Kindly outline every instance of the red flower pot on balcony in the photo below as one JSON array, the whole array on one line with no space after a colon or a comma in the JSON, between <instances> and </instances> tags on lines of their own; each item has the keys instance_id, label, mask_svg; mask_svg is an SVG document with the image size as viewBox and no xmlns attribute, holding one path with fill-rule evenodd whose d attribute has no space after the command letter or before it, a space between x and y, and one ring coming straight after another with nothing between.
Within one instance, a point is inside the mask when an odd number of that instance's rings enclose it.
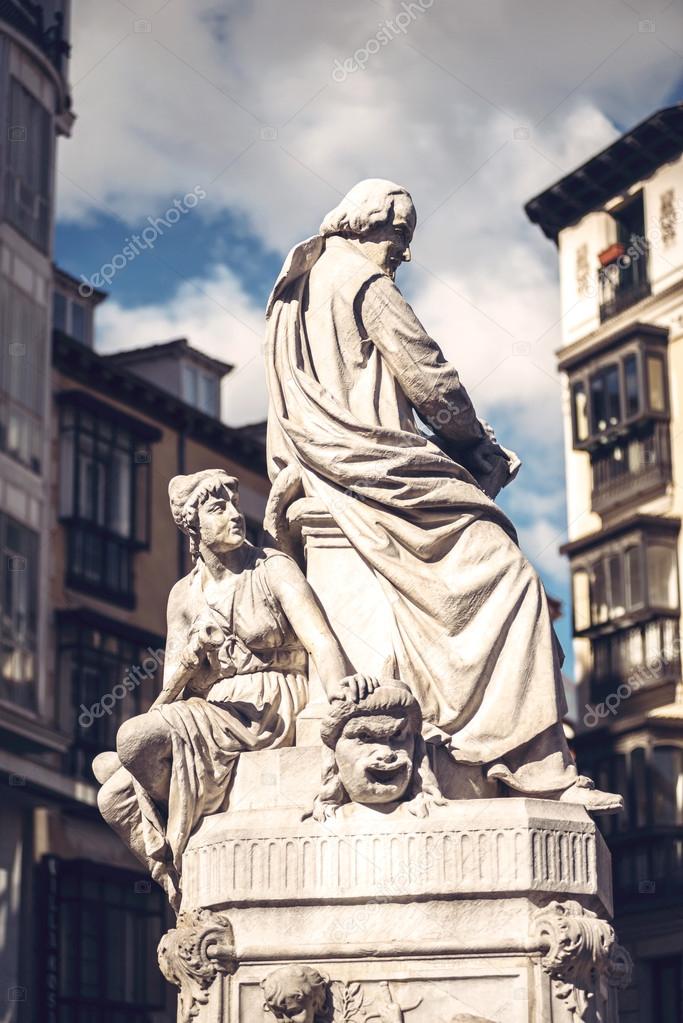
<instances>
[{"instance_id":1,"label":"red flower pot on balcony","mask_svg":"<svg viewBox=\"0 0 683 1023\"><path fill-rule=\"evenodd\" d=\"M600 253L599 252L598 258L602 266L607 266L613 263L626 252L626 247L624 243L620 242L613 243Z\"/></svg>"}]
</instances>

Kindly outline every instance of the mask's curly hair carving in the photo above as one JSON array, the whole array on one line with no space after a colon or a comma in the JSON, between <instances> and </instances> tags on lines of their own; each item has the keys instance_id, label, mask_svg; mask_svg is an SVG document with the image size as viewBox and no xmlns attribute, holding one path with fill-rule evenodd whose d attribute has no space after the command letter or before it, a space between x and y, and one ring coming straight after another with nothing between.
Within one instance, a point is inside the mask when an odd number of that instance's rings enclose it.
<instances>
[{"instance_id":1,"label":"mask's curly hair carving","mask_svg":"<svg viewBox=\"0 0 683 1023\"><path fill-rule=\"evenodd\" d=\"M355 718L387 715L406 720L410 725L415 737L415 748L412 775L405 801L408 810L416 816L423 817L428 814L430 804L443 805L445 801L429 762L427 748L421 733L422 715L419 704L407 686L393 679L382 682L379 688L358 703L343 700L335 701L321 726L321 737L324 745L322 764L322 784L309 815L321 822L333 816L339 807L350 801L341 781L335 754L336 745L347 723Z\"/></svg>"},{"instance_id":2,"label":"mask's curly hair carving","mask_svg":"<svg viewBox=\"0 0 683 1023\"><path fill-rule=\"evenodd\" d=\"M339 235L361 238L368 235L375 229L393 221L395 203L398 196L409 199L413 212L411 227L413 232L416 224L416 216L410 193L403 187L393 182L383 179L367 179L360 182L349 191L335 208L326 215L320 227L320 234L324 236Z\"/></svg>"},{"instance_id":3,"label":"mask's curly hair carving","mask_svg":"<svg viewBox=\"0 0 683 1023\"><path fill-rule=\"evenodd\" d=\"M274 1012L282 1008L286 997L296 996L306 998L310 997L316 1020L325 1023L330 1017L329 979L313 967L307 966L290 965L277 969L268 975L260 984L265 1000L264 1009L269 1012Z\"/></svg>"}]
</instances>

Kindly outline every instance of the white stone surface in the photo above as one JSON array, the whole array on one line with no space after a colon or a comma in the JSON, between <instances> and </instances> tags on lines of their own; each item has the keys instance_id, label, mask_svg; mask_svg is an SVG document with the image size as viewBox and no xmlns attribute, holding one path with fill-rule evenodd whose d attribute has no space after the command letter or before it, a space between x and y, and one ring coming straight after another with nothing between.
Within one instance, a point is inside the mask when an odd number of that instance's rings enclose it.
<instances>
[{"instance_id":1,"label":"white stone surface","mask_svg":"<svg viewBox=\"0 0 683 1023\"><path fill-rule=\"evenodd\" d=\"M374 180L359 184L324 221L320 235L292 249L269 303L266 347L270 389L269 454L274 483L267 524L281 550L257 548L247 542L236 480L215 469L173 479L169 487L173 518L189 539L195 567L170 593L163 691L150 712L123 724L114 751L97 760L102 813L166 890L179 918L159 944L160 968L180 990L179 1023L254 1023L268 1014L293 1023L465 1023L545 1023L616 1023L614 989L628 979L629 963L608 922L612 907L609 855L588 812L614 811L621 801L578 776L560 724L564 709L558 652L543 586L515 543L514 529L492 498L517 473L518 461L477 417L465 388L393 283L396 267L407 258L416 216L409 194L397 185ZM415 411L435 428L429 439L416 426Z\"/></svg>"},{"instance_id":2,"label":"white stone surface","mask_svg":"<svg viewBox=\"0 0 683 1023\"><path fill-rule=\"evenodd\" d=\"M543 962L551 943L538 937L547 914L561 941L571 928L588 942L588 951L577 952L577 965L591 957L589 935L606 926L610 945L611 886L609 856L599 830L581 806L520 798L467 799L432 808L427 818L416 819L403 807L392 812L349 804L324 823L302 818L315 793L321 749L308 748L244 756L236 773L231 810L206 818L186 849L184 911L227 915L234 939L235 973L219 977L198 1019L235 1023L258 1021L262 1003L261 982L274 970L289 963L309 964L339 985L359 985L364 1005L356 1018L363 1023L367 1008L381 997L386 981L397 1004L412 1007L403 1018L416 1023L450 1022L461 1011L498 1023L574 1023L585 1018L613 1023L613 989L607 981L599 983L606 1000L596 1016L578 1015L567 1007L584 989L564 997L562 985ZM553 903L570 907L556 925ZM615 970L611 958L604 968L611 977Z\"/></svg>"}]
</instances>

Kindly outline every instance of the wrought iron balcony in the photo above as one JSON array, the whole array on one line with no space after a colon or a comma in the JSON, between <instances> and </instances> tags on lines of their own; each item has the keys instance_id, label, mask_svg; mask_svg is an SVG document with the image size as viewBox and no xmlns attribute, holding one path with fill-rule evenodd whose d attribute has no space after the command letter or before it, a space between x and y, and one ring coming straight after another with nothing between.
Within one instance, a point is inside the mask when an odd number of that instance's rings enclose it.
<instances>
[{"instance_id":1,"label":"wrought iron balcony","mask_svg":"<svg viewBox=\"0 0 683 1023\"><path fill-rule=\"evenodd\" d=\"M0 0L0 22L4 21L23 35L46 55L48 59L61 74L64 69L64 63L70 52L70 47L64 36L64 20L62 12L58 11L54 14L54 19L51 24L46 24L43 4L28 0Z\"/></svg>"},{"instance_id":2,"label":"wrought iron balcony","mask_svg":"<svg viewBox=\"0 0 683 1023\"><path fill-rule=\"evenodd\" d=\"M671 456L669 423L662 420L639 425L623 437L594 451L591 458L592 480L592 509L599 513L630 501L642 495L662 491L671 480Z\"/></svg>"},{"instance_id":3,"label":"wrought iron balcony","mask_svg":"<svg viewBox=\"0 0 683 1023\"><path fill-rule=\"evenodd\" d=\"M599 274L600 300L600 318L602 323L650 294L650 285L647 266L648 246L646 239L634 236L629 245L616 259L600 269Z\"/></svg>"},{"instance_id":4,"label":"wrought iron balcony","mask_svg":"<svg viewBox=\"0 0 683 1023\"><path fill-rule=\"evenodd\" d=\"M660 615L594 638L591 642L593 657L593 668L591 680L591 695L594 702L602 701L624 683L630 683L634 691L677 680L680 676L681 667L678 634L678 615Z\"/></svg>"}]
</instances>

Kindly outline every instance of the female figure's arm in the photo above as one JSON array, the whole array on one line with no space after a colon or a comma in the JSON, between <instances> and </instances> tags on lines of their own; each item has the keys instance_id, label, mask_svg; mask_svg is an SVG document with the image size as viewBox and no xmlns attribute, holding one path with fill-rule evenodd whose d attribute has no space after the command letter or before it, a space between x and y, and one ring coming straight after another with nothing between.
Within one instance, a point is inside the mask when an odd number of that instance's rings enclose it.
<instances>
[{"instance_id":1,"label":"female figure's arm","mask_svg":"<svg viewBox=\"0 0 683 1023\"><path fill-rule=\"evenodd\" d=\"M360 700L374 690L378 683L374 678L360 674L350 674L352 669L331 629L312 589L298 566L289 557L270 558L266 563L269 583L273 594L279 602L296 635L312 659L329 700L340 699Z\"/></svg>"}]
</instances>

